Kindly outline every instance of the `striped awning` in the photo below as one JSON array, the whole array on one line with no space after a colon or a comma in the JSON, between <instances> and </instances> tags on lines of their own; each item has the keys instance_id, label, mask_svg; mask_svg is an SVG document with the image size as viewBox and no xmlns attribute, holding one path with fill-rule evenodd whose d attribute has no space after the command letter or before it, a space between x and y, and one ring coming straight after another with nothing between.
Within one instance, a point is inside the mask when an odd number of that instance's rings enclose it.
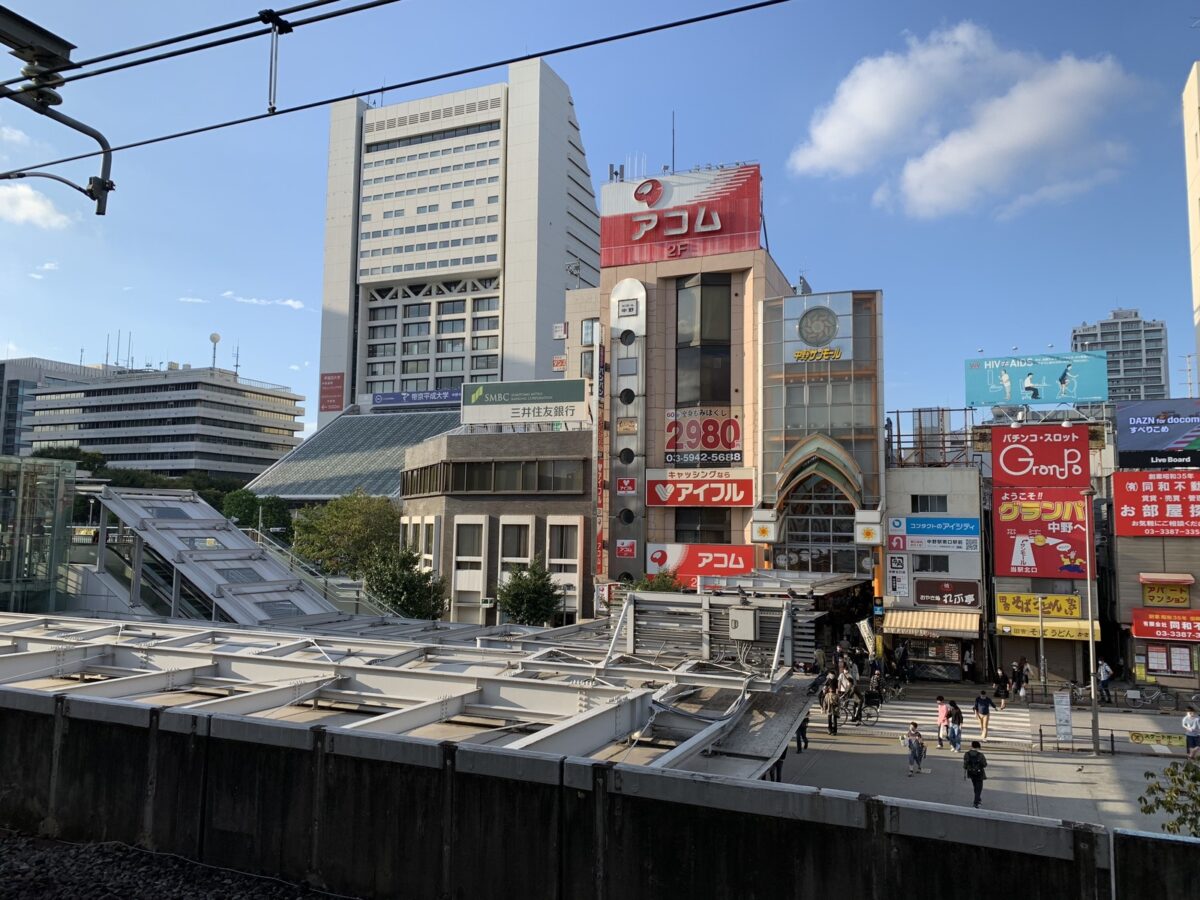
<instances>
[{"instance_id":1,"label":"striped awning","mask_svg":"<svg viewBox=\"0 0 1200 900\"><path fill-rule=\"evenodd\" d=\"M924 637L955 637L969 639L979 638L980 629L980 612L959 610L886 610L884 616L883 633Z\"/></svg>"},{"instance_id":2,"label":"striped awning","mask_svg":"<svg viewBox=\"0 0 1200 900\"><path fill-rule=\"evenodd\" d=\"M1139 582L1142 584L1160 584L1191 585L1195 583L1195 578L1190 574L1183 573L1179 574L1169 573L1139 573Z\"/></svg>"}]
</instances>

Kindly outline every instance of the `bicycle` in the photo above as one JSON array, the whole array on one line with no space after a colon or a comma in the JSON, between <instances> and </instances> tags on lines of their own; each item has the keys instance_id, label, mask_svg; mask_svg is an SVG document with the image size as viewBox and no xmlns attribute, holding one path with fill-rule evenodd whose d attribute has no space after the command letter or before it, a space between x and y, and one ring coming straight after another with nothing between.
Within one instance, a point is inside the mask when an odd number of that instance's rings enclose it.
<instances>
[{"instance_id":1,"label":"bicycle","mask_svg":"<svg viewBox=\"0 0 1200 900\"><path fill-rule=\"evenodd\" d=\"M1176 695L1165 690L1160 687L1150 686L1143 689L1135 689L1127 690L1124 696L1127 704L1132 708L1139 708L1151 704L1157 704L1160 709L1164 710L1176 708L1178 699Z\"/></svg>"},{"instance_id":2,"label":"bicycle","mask_svg":"<svg viewBox=\"0 0 1200 900\"><path fill-rule=\"evenodd\" d=\"M903 700L905 692L904 684L898 681L888 681L883 684L882 691L884 701Z\"/></svg>"},{"instance_id":3,"label":"bicycle","mask_svg":"<svg viewBox=\"0 0 1200 900\"><path fill-rule=\"evenodd\" d=\"M1072 681L1068 683L1072 703L1083 703L1090 702L1090 690L1089 686Z\"/></svg>"},{"instance_id":4,"label":"bicycle","mask_svg":"<svg viewBox=\"0 0 1200 900\"><path fill-rule=\"evenodd\" d=\"M842 722L849 723L854 721L854 711L856 703L852 695L847 695L839 700L839 717ZM864 701L861 709L860 718L861 723L868 726L874 726L879 720L879 711L876 706L868 705Z\"/></svg>"}]
</instances>

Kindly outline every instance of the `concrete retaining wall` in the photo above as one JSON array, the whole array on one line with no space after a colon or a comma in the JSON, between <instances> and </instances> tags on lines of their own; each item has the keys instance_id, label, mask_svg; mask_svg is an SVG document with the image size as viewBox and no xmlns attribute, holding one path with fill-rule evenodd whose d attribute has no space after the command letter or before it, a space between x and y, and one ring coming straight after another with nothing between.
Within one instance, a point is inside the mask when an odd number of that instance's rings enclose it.
<instances>
[{"instance_id":1,"label":"concrete retaining wall","mask_svg":"<svg viewBox=\"0 0 1200 900\"><path fill-rule=\"evenodd\" d=\"M964 810L883 797L615 766L585 759L364 734L257 720L136 707L117 702L2 689L0 701L0 825L73 840L115 840L233 868L307 882L335 892L364 896L637 900L671 896L769 898L839 895L887 900L914 890L929 896L1031 896L1091 900L1184 894L1187 860L1195 860L1200 842L1035 818Z\"/></svg>"}]
</instances>

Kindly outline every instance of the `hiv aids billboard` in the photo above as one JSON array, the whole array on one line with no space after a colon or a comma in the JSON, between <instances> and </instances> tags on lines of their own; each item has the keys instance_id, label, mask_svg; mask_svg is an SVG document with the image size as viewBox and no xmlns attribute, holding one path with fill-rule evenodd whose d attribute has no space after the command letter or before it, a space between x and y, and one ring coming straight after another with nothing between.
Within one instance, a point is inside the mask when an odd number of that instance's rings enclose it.
<instances>
[{"instance_id":1,"label":"hiv aids billboard","mask_svg":"<svg viewBox=\"0 0 1200 900\"><path fill-rule=\"evenodd\" d=\"M1061 487L1086 488L1090 483L1089 444L1089 431L1087 423L1064 426L1058 424L994 428L992 432L992 464L993 484L997 487L1036 487L1050 485Z\"/></svg>"},{"instance_id":2,"label":"hiv aids billboard","mask_svg":"<svg viewBox=\"0 0 1200 900\"><path fill-rule=\"evenodd\" d=\"M601 267L610 267L759 249L761 222L761 177L758 165L744 165L710 170L664 175L635 182L614 181L603 186L601 194Z\"/></svg>"},{"instance_id":3,"label":"hiv aids billboard","mask_svg":"<svg viewBox=\"0 0 1200 900\"><path fill-rule=\"evenodd\" d=\"M1086 554L1091 544L1091 505L1076 488L1044 487L1027 489L1011 488L995 488L993 492L994 542L995 575L1002 576L1066 579L1085 579L1089 562Z\"/></svg>"},{"instance_id":4,"label":"hiv aids billboard","mask_svg":"<svg viewBox=\"0 0 1200 900\"><path fill-rule=\"evenodd\" d=\"M754 489L754 468L734 468L730 469L649 469L646 473L646 505L653 507L750 507L755 506Z\"/></svg>"}]
</instances>

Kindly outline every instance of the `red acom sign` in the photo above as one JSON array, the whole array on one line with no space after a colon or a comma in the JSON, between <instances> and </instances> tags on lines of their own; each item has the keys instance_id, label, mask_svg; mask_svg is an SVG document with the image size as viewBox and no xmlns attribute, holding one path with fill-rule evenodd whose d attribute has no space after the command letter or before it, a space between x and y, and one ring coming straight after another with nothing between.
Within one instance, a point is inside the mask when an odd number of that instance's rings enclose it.
<instances>
[{"instance_id":1,"label":"red acom sign","mask_svg":"<svg viewBox=\"0 0 1200 900\"><path fill-rule=\"evenodd\" d=\"M1120 536L1174 537L1200 537L1200 472L1189 471L1167 472L1133 471L1118 471L1112 475L1114 525L1115 533Z\"/></svg>"},{"instance_id":2,"label":"red acom sign","mask_svg":"<svg viewBox=\"0 0 1200 900\"><path fill-rule=\"evenodd\" d=\"M993 481L995 487L1041 487L1045 486L1086 488L1090 485L1089 444L1088 426L1084 424L1067 426L1026 426L1018 428L998 427L992 429Z\"/></svg>"},{"instance_id":3,"label":"red acom sign","mask_svg":"<svg viewBox=\"0 0 1200 900\"><path fill-rule=\"evenodd\" d=\"M755 505L754 492L754 470L747 468L727 469L649 469L646 473L646 505L652 507L751 507Z\"/></svg>"},{"instance_id":4,"label":"red acom sign","mask_svg":"<svg viewBox=\"0 0 1200 900\"><path fill-rule=\"evenodd\" d=\"M743 545L668 544L648 544L647 575L670 570L685 586L694 587L698 576L722 576L747 574L754 569L755 547Z\"/></svg>"},{"instance_id":5,"label":"red acom sign","mask_svg":"<svg viewBox=\"0 0 1200 900\"><path fill-rule=\"evenodd\" d=\"M672 259L758 249L761 224L761 176L757 164L723 169L667 175L639 182L612 182L602 187L601 267L620 266Z\"/></svg>"}]
</instances>

